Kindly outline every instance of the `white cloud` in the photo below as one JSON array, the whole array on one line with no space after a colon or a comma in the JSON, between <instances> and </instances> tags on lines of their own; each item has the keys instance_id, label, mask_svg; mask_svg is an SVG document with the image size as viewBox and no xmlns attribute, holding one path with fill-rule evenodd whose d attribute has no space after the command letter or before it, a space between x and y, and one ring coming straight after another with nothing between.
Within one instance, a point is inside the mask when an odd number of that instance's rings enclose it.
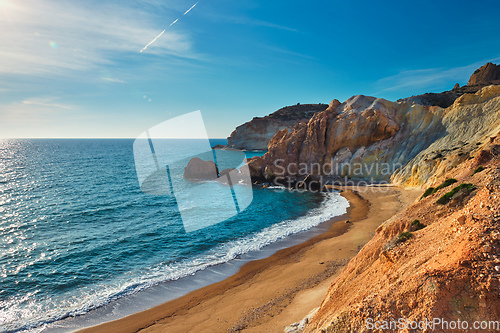
<instances>
[{"instance_id":1,"label":"white cloud","mask_svg":"<svg viewBox=\"0 0 500 333\"><path fill-rule=\"evenodd\" d=\"M74 115L78 107L74 105L66 104L59 102L59 97L33 97L18 101L14 101L10 103L0 104L0 130L2 137L19 137L18 135L9 134L9 133L22 132L25 127L39 124L39 129L43 128L43 124L59 119L64 116ZM23 133L20 137L25 136L30 136Z\"/></svg>"},{"instance_id":2,"label":"white cloud","mask_svg":"<svg viewBox=\"0 0 500 333\"><path fill-rule=\"evenodd\" d=\"M48 0L1 0L0 5L0 67L0 74L21 74L42 76L53 75L62 75L76 71L84 71L94 69L102 65L110 65L119 55L136 53L158 33L163 23L153 26L152 22L158 18L135 8L127 7L126 2L116 5L103 3L75 2ZM189 36L168 30L148 53L173 56L192 59L197 57L193 52Z\"/></svg>"},{"instance_id":3,"label":"white cloud","mask_svg":"<svg viewBox=\"0 0 500 333\"><path fill-rule=\"evenodd\" d=\"M76 108L72 105L69 105L57 103L55 102L60 98L50 97L43 97L41 98L31 98L23 100L22 103L24 105L29 105L40 106L45 107L51 109L72 109Z\"/></svg>"},{"instance_id":4,"label":"white cloud","mask_svg":"<svg viewBox=\"0 0 500 333\"><path fill-rule=\"evenodd\" d=\"M218 19L222 18L229 22L236 24L255 26L258 26L282 30L293 32L298 32L298 30L290 27L277 24L270 22L252 18L239 16L228 16L219 14L215 16Z\"/></svg>"},{"instance_id":5,"label":"white cloud","mask_svg":"<svg viewBox=\"0 0 500 333\"><path fill-rule=\"evenodd\" d=\"M478 68L488 62L494 62L500 60L499 58L492 59L476 62L470 65L452 68L436 68L411 70L403 71L395 75L380 79L374 84L379 90L373 94L377 95L381 93L402 90L416 90L424 88L430 89L451 81L456 82L466 83L471 74ZM454 87L449 87L450 89Z\"/></svg>"},{"instance_id":6,"label":"white cloud","mask_svg":"<svg viewBox=\"0 0 500 333\"><path fill-rule=\"evenodd\" d=\"M118 78L112 77L104 77L100 79L107 82L116 83L124 83L127 81L124 81Z\"/></svg>"},{"instance_id":7,"label":"white cloud","mask_svg":"<svg viewBox=\"0 0 500 333\"><path fill-rule=\"evenodd\" d=\"M85 120L82 114L78 112L79 106L68 104L61 102L59 97L32 97L23 100L19 100L8 103L0 104L0 138L19 138L42 137L70 137L75 135L75 124L83 124Z\"/></svg>"}]
</instances>

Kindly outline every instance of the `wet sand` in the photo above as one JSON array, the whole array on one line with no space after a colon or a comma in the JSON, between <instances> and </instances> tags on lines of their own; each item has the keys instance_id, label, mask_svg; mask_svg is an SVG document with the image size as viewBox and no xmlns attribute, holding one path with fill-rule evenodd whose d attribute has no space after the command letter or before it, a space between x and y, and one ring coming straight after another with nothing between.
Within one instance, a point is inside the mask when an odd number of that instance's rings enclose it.
<instances>
[{"instance_id":1,"label":"wet sand","mask_svg":"<svg viewBox=\"0 0 500 333\"><path fill-rule=\"evenodd\" d=\"M341 194L351 203L347 213L328 222L331 226L328 231L305 242L279 251L267 258L250 262L241 267L238 273L222 281L194 291L184 296L139 313L117 320L86 329L80 332L227 332L243 330L249 332L283 332L285 326L301 320L313 309L320 305L330 284L346 264L373 236L375 230L381 223L409 205L421 194L421 190L408 190L390 187L374 188L361 188L357 193L347 189Z\"/></svg>"}]
</instances>

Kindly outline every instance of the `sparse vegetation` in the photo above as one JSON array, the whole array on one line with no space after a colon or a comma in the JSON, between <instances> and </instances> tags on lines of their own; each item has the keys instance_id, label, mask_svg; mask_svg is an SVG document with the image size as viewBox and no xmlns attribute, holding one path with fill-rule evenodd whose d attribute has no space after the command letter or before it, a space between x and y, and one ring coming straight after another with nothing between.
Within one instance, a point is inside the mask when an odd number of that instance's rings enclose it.
<instances>
[{"instance_id":1,"label":"sparse vegetation","mask_svg":"<svg viewBox=\"0 0 500 333\"><path fill-rule=\"evenodd\" d=\"M448 178L440 185L434 190L434 193L441 189L449 186L457 182L457 180L452 178Z\"/></svg>"},{"instance_id":2,"label":"sparse vegetation","mask_svg":"<svg viewBox=\"0 0 500 333\"><path fill-rule=\"evenodd\" d=\"M432 187L428 188L424 193L420 199L422 199L430 195L435 193L439 190L446 187L450 186L452 184L457 182L457 180L452 178L448 178L441 184L437 187L436 188Z\"/></svg>"},{"instance_id":3,"label":"sparse vegetation","mask_svg":"<svg viewBox=\"0 0 500 333\"><path fill-rule=\"evenodd\" d=\"M472 184L468 183L464 183L457 186L450 191L446 193L440 198L437 201L438 204L445 205L451 200L453 196L462 190L464 191L466 195L470 194L472 191L476 189L476 187Z\"/></svg>"},{"instance_id":4,"label":"sparse vegetation","mask_svg":"<svg viewBox=\"0 0 500 333\"><path fill-rule=\"evenodd\" d=\"M474 171L471 176L474 176L475 174L480 172L484 170L485 168L482 166L478 166Z\"/></svg>"},{"instance_id":5,"label":"sparse vegetation","mask_svg":"<svg viewBox=\"0 0 500 333\"><path fill-rule=\"evenodd\" d=\"M411 229L412 231L416 231L424 228L426 226L417 219L413 220L415 221L412 221L411 225Z\"/></svg>"},{"instance_id":6,"label":"sparse vegetation","mask_svg":"<svg viewBox=\"0 0 500 333\"><path fill-rule=\"evenodd\" d=\"M396 243L401 243L406 241L412 237L414 235L410 232L406 231L398 235L397 238Z\"/></svg>"},{"instance_id":7,"label":"sparse vegetation","mask_svg":"<svg viewBox=\"0 0 500 333\"><path fill-rule=\"evenodd\" d=\"M422 199L434 193L435 188L433 187L431 187L427 189L423 194L421 198Z\"/></svg>"}]
</instances>

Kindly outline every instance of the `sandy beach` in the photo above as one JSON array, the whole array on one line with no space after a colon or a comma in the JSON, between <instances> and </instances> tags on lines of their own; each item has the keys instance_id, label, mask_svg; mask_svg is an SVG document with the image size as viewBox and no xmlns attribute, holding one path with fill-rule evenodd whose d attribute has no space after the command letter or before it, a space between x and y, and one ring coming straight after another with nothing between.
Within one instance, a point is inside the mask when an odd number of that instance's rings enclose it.
<instances>
[{"instance_id":1,"label":"sandy beach","mask_svg":"<svg viewBox=\"0 0 500 333\"><path fill-rule=\"evenodd\" d=\"M421 194L421 190L409 190L391 187L375 188L361 188L357 193L347 189L341 194L351 202L347 213L330 221L331 226L328 231L301 244L282 250L267 258L250 262L244 265L238 273L222 281L197 290L179 298L125 318L82 330L81 332L226 332L245 330L249 332L283 332L284 327L303 318L313 309L320 305L331 283L347 263L373 236L375 229L383 222L410 204Z\"/></svg>"}]
</instances>

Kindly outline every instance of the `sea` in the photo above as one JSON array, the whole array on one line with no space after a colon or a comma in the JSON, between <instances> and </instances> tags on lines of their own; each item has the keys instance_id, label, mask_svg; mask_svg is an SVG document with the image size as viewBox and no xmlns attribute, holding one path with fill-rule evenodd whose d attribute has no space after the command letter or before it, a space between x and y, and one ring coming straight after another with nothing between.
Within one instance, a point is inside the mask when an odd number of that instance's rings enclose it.
<instances>
[{"instance_id":1,"label":"sea","mask_svg":"<svg viewBox=\"0 0 500 333\"><path fill-rule=\"evenodd\" d=\"M322 223L345 213L349 203L337 193L324 193L287 190L279 187L253 188L253 199L248 207L224 221L190 232L184 228L176 199L173 195L153 195L142 191L137 176L132 139L0 139L0 332L67 332L126 316L180 296L190 291L221 280L237 271L245 262L268 256L280 249L305 240L320 232ZM199 219L209 220L219 218L217 211L202 209ZM223 139L210 139L212 145L228 143ZM265 152L245 152L247 157L260 156ZM189 147L191 141L185 140L183 148Z\"/></svg>"}]
</instances>

